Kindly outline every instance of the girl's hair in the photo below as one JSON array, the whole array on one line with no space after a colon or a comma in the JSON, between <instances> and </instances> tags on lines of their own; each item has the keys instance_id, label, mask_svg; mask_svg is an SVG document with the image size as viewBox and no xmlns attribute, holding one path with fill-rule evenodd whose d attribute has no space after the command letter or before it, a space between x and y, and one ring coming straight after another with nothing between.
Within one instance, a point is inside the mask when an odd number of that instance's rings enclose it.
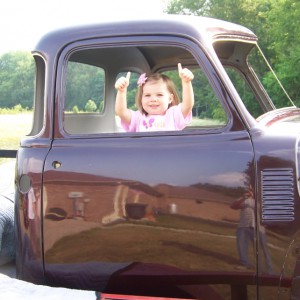
<instances>
[{"instance_id":1,"label":"girl's hair","mask_svg":"<svg viewBox=\"0 0 300 300\"><path fill-rule=\"evenodd\" d=\"M136 105L139 111L140 111L145 114L148 114L143 109L142 105L142 101L143 85L150 82L156 82L162 79L164 83L166 83L167 88L171 95L172 93L173 95L173 100L169 105L169 107L179 104L180 100L175 86L172 80L167 76L163 74L157 73L153 73L149 75L148 75L145 83L139 86L137 92L135 102L136 100Z\"/></svg>"}]
</instances>

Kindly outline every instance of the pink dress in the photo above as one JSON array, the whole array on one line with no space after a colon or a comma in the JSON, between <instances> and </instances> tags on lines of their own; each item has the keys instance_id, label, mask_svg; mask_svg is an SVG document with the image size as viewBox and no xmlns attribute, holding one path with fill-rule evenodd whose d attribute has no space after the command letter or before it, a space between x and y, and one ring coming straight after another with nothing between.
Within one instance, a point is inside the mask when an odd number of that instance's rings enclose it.
<instances>
[{"instance_id":1,"label":"pink dress","mask_svg":"<svg viewBox=\"0 0 300 300\"><path fill-rule=\"evenodd\" d=\"M185 119L183 115L181 109L181 104L173 106L168 109L165 115L154 115L148 116L143 114L139 111L131 111L132 116L131 118L131 122L128 126L128 124L121 123L124 130L128 132L142 132L159 131L163 131L182 130L189 124L192 119L192 113L191 111Z\"/></svg>"}]
</instances>

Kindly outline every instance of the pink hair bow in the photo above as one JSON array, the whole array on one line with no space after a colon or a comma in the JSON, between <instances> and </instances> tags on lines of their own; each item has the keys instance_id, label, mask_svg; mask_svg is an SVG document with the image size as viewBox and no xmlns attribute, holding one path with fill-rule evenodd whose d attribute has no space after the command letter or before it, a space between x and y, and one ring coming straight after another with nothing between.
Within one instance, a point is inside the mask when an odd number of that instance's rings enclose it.
<instances>
[{"instance_id":1,"label":"pink hair bow","mask_svg":"<svg viewBox=\"0 0 300 300\"><path fill-rule=\"evenodd\" d=\"M142 73L144 74L141 74L139 78L137 83L140 88L143 84L145 84L145 83L148 78L147 76L146 78L146 73Z\"/></svg>"}]
</instances>

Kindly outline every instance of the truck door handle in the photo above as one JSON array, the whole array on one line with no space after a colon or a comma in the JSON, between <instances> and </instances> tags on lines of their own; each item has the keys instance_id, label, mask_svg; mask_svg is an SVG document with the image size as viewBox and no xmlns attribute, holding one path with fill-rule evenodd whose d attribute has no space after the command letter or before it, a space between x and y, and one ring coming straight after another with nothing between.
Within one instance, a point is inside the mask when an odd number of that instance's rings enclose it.
<instances>
[{"instance_id":1,"label":"truck door handle","mask_svg":"<svg viewBox=\"0 0 300 300\"><path fill-rule=\"evenodd\" d=\"M61 162L57 161L53 161L52 164L53 168L56 169L60 168L62 164Z\"/></svg>"}]
</instances>

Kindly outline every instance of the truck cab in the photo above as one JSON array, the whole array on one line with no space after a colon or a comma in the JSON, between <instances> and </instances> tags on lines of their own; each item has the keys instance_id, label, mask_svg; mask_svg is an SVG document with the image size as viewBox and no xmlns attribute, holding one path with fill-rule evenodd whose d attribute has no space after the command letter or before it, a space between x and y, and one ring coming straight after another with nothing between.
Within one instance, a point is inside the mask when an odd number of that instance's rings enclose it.
<instances>
[{"instance_id":1,"label":"truck cab","mask_svg":"<svg viewBox=\"0 0 300 300\"><path fill-rule=\"evenodd\" d=\"M299 149L300 111L286 94L277 89L275 94L269 93L260 79L268 72L255 34L245 27L216 19L186 16L166 16L160 19L122 21L63 29L45 35L32 52L36 65L34 119L31 133L22 139L17 155L15 212L17 250L16 261L18 278L39 284L97 291L103 299L141 299L138 297L195 299L297 299L300 295ZM119 77L131 72L127 95L129 108L137 110L134 101L140 74L162 73L172 78L181 95L177 66L179 62L194 73L193 87L195 98L192 122L181 131L126 132L115 112L115 82Z\"/></svg>"}]
</instances>

